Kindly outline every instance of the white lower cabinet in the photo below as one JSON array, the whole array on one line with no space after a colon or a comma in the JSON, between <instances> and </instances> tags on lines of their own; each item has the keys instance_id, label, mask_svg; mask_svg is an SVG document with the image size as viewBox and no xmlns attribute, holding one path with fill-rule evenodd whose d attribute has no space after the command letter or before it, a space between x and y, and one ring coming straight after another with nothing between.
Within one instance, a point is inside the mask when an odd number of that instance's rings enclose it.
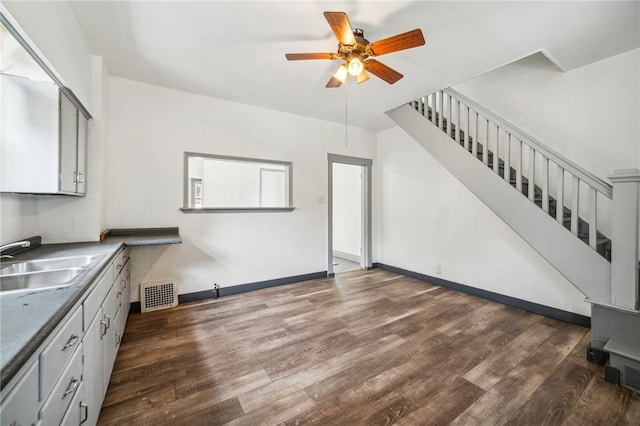
<instances>
[{"instance_id":1,"label":"white lower cabinet","mask_svg":"<svg viewBox=\"0 0 640 426\"><path fill-rule=\"evenodd\" d=\"M123 308L130 304L129 292L123 291L120 277L125 270L129 271L128 256L128 249L124 248L116 257L107 273L98 283L84 302L85 333L83 342L84 358L84 372L83 379L84 395L79 404L83 418L84 424L94 426L97 422L104 397L108 388L110 377L123 331L123 316L128 315L128 306L125 313Z\"/></svg>"},{"instance_id":2,"label":"white lower cabinet","mask_svg":"<svg viewBox=\"0 0 640 426\"><path fill-rule=\"evenodd\" d=\"M81 402L86 406L87 414L86 424L94 426L97 422L99 413L105 393L107 387L104 383L103 376L104 363L103 350L103 330L105 327L103 323L102 307L98 307L98 312L91 323L86 330L83 342L84 362L83 383L84 381L84 396Z\"/></svg>"},{"instance_id":3,"label":"white lower cabinet","mask_svg":"<svg viewBox=\"0 0 640 426\"><path fill-rule=\"evenodd\" d=\"M96 425L124 330L130 303L128 248L124 248L114 258L91 287L87 296L75 306L31 359L2 391L0 407L0 426L5 426Z\"/></svg>"},{"instance_id":4,"label":"white lower cabinet","mask_svg":"<svg viewBox=\"0 0 640 426\"><path fill-rule=\"evenodd\" d=\"M36 360L27 368L24 374L16 385L2 402L0 409L0 423L2 426L17 425L22 425L27 426L36 424L38 416L39 400L38 395L39 391L38 376L39 370L38 363Z\"/></svg>"},{"instance_id":5,"label":"white lower cabinet","mask_svg":"<svg viewBox=\"0 0 640 426\"><path fill-rule=\"evenodd\" d=\"M113 285L107 296L103 305L103 314L106 331L103 337L104 368L103 373L105 388L105 393L108 386L109 380L115 360L117 352L116 338L118 321L117 316L119 313L121 292L117 284Z\"/></svg>"},{"instance_id":6,"label":"white lower cabinet","mask_svg":"<svg viewBox=\"0 0 640 426\"><path fill-rule=\"evenodd\" d=\"M121 332L123 332L126 325L127 320L130 309L131 302L130 301L131 290L130 281L130 263L127 263L124 267L120 275L120 284L122 293L121 302Z\"/></svg>"}]
</instances>

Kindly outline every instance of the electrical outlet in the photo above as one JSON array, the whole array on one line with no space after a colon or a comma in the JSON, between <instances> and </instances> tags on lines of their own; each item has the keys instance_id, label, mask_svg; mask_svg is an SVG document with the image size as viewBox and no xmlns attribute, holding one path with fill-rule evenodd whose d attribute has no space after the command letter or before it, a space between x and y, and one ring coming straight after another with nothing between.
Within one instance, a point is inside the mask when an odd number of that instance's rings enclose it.
<instances>
[{"instance_id":1,"label":"electrical outlet","mask_svg":"<svg viewBox=\"0 0 640 426\"><path fill-rule=\"evenodd\" d=\"M441 265L439 264L437 264L436 267L436 274L440 274L442 273L441 269Z\"/></svg>"}]
</instances>

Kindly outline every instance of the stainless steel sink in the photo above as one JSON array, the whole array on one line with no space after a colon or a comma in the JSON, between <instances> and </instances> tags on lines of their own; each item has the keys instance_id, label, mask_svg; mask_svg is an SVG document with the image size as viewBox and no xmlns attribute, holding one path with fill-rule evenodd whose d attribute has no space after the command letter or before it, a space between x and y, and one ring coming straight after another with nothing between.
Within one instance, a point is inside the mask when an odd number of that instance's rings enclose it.
<instances>
[{"instance_id":1,"label":"stainless steel sink","mask_svg":"<svg viewBox=\"0 0 640 426\"><path fill-rule=\"evenodd\" d=\"M74 284L75 280L86 268L74 267L70 268L53 270L0 275L0 291L5 292L38 289L62 286Z\"/></svg>"},{"instance_id":2,"label":"stainless steel sink","mask_svg":"<svg viewBox=\"0 0 640 426\"><path fill-rule=\"evenodd\" d=\"M82 256L58 257L60 258L43 259L15 262L0 267L0 276L11 274L20 274L34 272L49 271L73 268L81 268L86 267L94 263L99 257L95 255L80 255Z\"/></svg>"}]
</instances>

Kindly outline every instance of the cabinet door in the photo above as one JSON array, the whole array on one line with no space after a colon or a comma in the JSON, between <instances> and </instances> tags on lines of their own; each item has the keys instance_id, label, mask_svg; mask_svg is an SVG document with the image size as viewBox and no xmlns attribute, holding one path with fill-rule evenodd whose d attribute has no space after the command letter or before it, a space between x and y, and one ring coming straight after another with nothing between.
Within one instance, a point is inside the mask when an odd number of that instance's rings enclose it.
<instances>
[{"instance_id":1,"label":"cabinet door","mask_svg":"<svg viewBox=\"0 0 640 426\"><path fill-rule=\"evenodd\" d=\"M59 106L58 87L52 83L32 81L28 79L4 74L0 74L0 105L4 106L0 115L0 191L5 192L43 192L48 193L57 192L59 183L58 168Z\"/></svg>"},{"instance_id":2,"label":"cabinet door","mask_svg":"<svg viewBox=\"0 0 640 426\"><path fill-rule=\"evenodd\" d=\"M130 309L130 295L131 291L130 280L130 261L124 267L121 273L120 281L121 285L122 292L121 301L121 309L122 333L124 333L124 329L126 325L127 320Z\"/></svg>"},{"instance_id":3,"label":"cabinet door","mask_svg":"<svg viewBox=\"0 0 640 426\"><path fill-rule=\"evenodd\" d=\"M72 193L76 193L77 155L78 117L78 111L76 106L65 96L61 92L60 97L60 140L59 138L60 150L59 158L60 160L60 183L59 188L61 192Z\"/></svg>"},{"instance_id":4,"label":"cabinet door","mask_svg":"<svg viewBox=\"0 0 640 426\"><path fill-rule=\"evenodd\" d=\"M78 114L78 129L77 152L76 192L80 194L86 194L86 175L87 153L88 123L88 121L80 111Z\"/></svg>"},{"instance_id":5,"label":"cabinet door","mask_svg":"<svg viewBox=\"0 0 640 426\"><path fill-rule=\"evenodd\" d=\"M88 407L82 403L84 392L85 387L83 381L78 388L75 395L68 408L66 413L63 418L60 424L62 426L77 426L83 423L86 423L88 416Z\"/></svg>"},{"instance_id":6,"label":"cabinet door","mask_svg":"<svg viewBox=\"0 0 640 426\"><path fill-rule=\"evenodd\" d=\"M89 325L93 320L96 314L103 304L106 297L112 285L114 279L113 270L113 266L111 263L106 270L83 303L83 317L84 331L86 332Z\"/></svg>"},{"instance_id":7,"label":"cabinet door","mask_svg":"<svg viewBox=\"0 0 640 426\"><path fill-rule=\"evenodd\" d=\"M101 306L97 312L91 323L88 327L85 334L82 347L84 352L83 375L83 382L84 392L81 403L86 406L87 418L86 424L91 425L96 425L106 390L106 384L104 383L103 372L104 355L103 354L103 333L106 333L106 323L103 322L103 312Z\"/></svg>"},{"instance_id":8,"label":"cabinet door","mask_svg":"<svg viewBox=\"0 0 640 426\"><path fill-rule=\"evenodd\" d=\"M0 423L2 426L15 424L16 425L30 425L36 422L38 415L38 364L36 361L27 371L0 407Z\"/></svg>"},{"instance_id":9,"label":"cabinet door","mask_svg":"<svg viewBox=\"0 0 640 426\"><path fill-rule=\"evenodd\" d=\"M106 333L103 337L104 362L103 379L105 386L107 389L117 352L117 344L116 340L117 326L121 323L117 320L119 313L121 292L117 281L111 288L103 304L103 316L104 320L107 325Z\"/></svg>"}]
</instances>

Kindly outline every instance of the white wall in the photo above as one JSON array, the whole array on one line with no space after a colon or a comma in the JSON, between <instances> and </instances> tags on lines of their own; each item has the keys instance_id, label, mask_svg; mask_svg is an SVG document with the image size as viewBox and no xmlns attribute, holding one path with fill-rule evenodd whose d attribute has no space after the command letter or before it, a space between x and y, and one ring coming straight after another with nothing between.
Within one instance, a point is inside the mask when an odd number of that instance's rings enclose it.
<instances>
[{"instance_id":1,"label":"white wall","mask_svg":"<svg viewBox=\"0 0 640 426\"><path fill-rule=\"evenodd\" d=\"M10 194L0 194L0 203L2 207L2 216L0 220L0 241L3 243L34 235L42 235L44 243L97 240L105 224L102 213L104 178L101 152L104 148L104 130L102 112L105 101L103 91L108 72L102 60L92 55L68 2L22 2L6 1L1 4L11 21L55 72L78 97L94 118L89 123L87 179L88 197L41 196Z\"/></svg>"},{"instance_id":2,"label":"white wall","mask_svg":"<svg viewBox=\"0 0 640 426\"><path fill-rule=\"evenodd\" d=\"M394 128L378 133L378 180L381 184L378 195L377 257L379 262L486 290L584 315L590 315L590 307L584 300L584 296L479 200L401 129Z\"/></svg>"},{"instance_id":3,"label":"white wall","mask_svg":"<svg viewBox=\"0 0 640 426\"><path fill-rule=\"evenodd\" d=\"M16 194L0 194L0 245L36 235L37 235L38 224L37 207L35 196Z\"/></svg>"},{"instance_id":4,"label":"white wall","mask_svg":"<svg viewBox=\"0 0 640 426\"><path fill-rule=\"evenodd\" d=\"M603 179L615 169L636 168L640 167L640 78L640 48L564 73L560 71L540 53L490 72L455 86L455 89L502 117L580 166Z\"/></svg>"},{"instance_id":5,"label":"white wall","mask_svg":"<svg viewBox=\"0 0 640 426\"><path fill-rule=\"evenodd\" d=\"M110 78L110 115L108 223L111 228L179 226L183 244L163 247L133 249L132 259L136 267L132 272L134 287L140 282L177 278L182 294L213 288L214 283L229 286L327 270L327 152L369 158L375 158L375 133L355 128L349 128L349 144L345 147L344 126L172 90L117 78ZM183 151L288 161L293 161L293 212L273 213L240 213L184 214L180 210L183 198Z\"/></svg>"},{"instance_id":6,"label":"white wall","mask_svg":"<svg viewBox=\"0 0 640 426\"><path fill-rule=\"evenodd\" d=\"M333 168L333 250L337 255L344 254L349 255L349 259L360 258L361 254L362 214L362 182L361 178L362 166L334 163Z\"/></svg>"}]
</instances>

